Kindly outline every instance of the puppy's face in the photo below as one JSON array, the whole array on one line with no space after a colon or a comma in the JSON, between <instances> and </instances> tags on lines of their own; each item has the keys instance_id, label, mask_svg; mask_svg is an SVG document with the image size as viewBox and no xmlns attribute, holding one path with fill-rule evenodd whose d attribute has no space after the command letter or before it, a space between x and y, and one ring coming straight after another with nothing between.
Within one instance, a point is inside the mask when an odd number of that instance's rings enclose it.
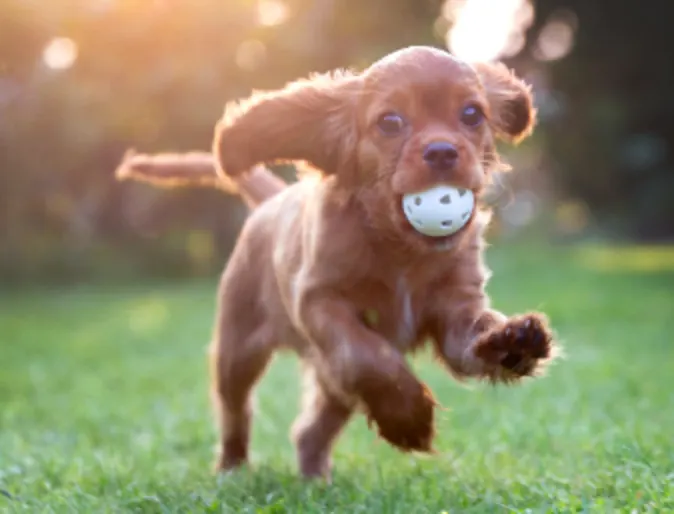
<instances>
[{"instance_id":1,"label":"puppy's face","mask_svg":"<svg viewBox=\"0 0 674 514\"><path fill-rule=\"evenodd\" d=\"M416 245L444 246L472 224L474 216L459 233L439 238L424 236L414 230L402 213L402 198L405 194L423 191L442 184L473 191L477 199L489 180L489 175L497 161L494 145L495 136L502 136L507 139L520 139L530 130L534 117L529 90L503 68L492 65L471 66L454 58L445 52L428 48L412 48L392 54L373 65L361 75L363 88L357 109L359 136L356 153L359 172L368 200L365 204L373 223L398 232L401 237Z\"/></svg>"},{"instance_id":2,"label":"puppy's face","mask_svg":"<svg viewBox=\"0 0 674 514\"><path fill-rule=\"evenodd\" d=\"M414 231L402 214L401 199L404 194L419 192L441 183L471 190L478 196L488 181L490 171L498 161L494 146L495 137L516 142L529 134L535 119L529 89L502 65L488 64L469 65L438 49L427 47L409 47L384 57L360 74L342 73L315 76L288 85L280 90L252 95L248 100L228 106L216 129L214 148L219 170L226 176L234 176L261 162L304 160L321 170L324 175L333 175L344 190L359 198L367 213L367 223L389 238L401 238L414 245L447 247L447 241L460 235L461 231L447 238L429 238Z\"/></svg>"}]
</instances>

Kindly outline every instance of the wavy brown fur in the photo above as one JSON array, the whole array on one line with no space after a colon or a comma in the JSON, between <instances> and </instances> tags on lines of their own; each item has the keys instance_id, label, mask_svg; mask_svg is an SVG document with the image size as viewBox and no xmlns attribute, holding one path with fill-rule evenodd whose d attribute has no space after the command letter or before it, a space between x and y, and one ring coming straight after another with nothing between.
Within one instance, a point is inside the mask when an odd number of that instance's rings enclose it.
<instances>
[{"instance_id":1,"label":"wavy brown fur","mask_svg":"<svg viewBox=\"0 0 674 514\"><path fill-rule=\"evenodd\" d=\"M300 471L306 477L330 475L332 446L355 412L363 412L381 438L402 451L433 452L436 399L406 361L405 355L431 341L436 353L454 377L509 384L539 375L555 354L551 331L542 313L508 316L492 308L485 287L489 274L483 263L483 235L488 215L477 211L462 230L446 238L430 238L413 231L400 209L401 195L444 183L471 190L479 199L499 161L493 141L517 142L530 133L536 119L529 88L501 65L490 64L469 65L436 48L410 47L387 56L360 73L318 75L230 106L217 126L213 147L218 175L245 195L255 191L250 180L266 187L255 198L269 198L249 215L220 282L215 332L211 348L212 395L220 427L217 470L231 469L247 463L252 419L252 392L275 352L291 348L301 357L304 380L302 410L292 429ZM285 188L276 187L259 163L302 160L322 172ZM431 143L449 143L457 152L452 165L438 170L423 159ZM397 113L401 120L393 134L378 127L378 120L384 113ZM172 160L159 175L184 178L188 172ZM211 161L201 158L194 174L212 181ZM469 107L473 115L479 123L468 123L463 115ZM289 401L280 390L279 401Z\"/></svg>"}]
</instances>

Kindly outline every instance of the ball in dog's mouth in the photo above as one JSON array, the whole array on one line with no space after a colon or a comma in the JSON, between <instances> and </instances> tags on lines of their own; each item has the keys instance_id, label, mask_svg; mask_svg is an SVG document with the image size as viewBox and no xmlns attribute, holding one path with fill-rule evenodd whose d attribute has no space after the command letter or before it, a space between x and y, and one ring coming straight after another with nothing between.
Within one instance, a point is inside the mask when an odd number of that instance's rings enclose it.
<instances>
[{"instance_id":1,"label":"ball in dog's mouth","mask_svg":"<svg viewBox=\"0 0 674 514\"><path fill-rule=\"evenodd\" d=\"M475 200L473 192L467 189L454 187L446 185L439 185L425 191L405 194L402 199L403 213L413 228L421 234L432 237L443 237L451 235L457 232L467 224L475 206Z\"/></svg>"}]
</instances>

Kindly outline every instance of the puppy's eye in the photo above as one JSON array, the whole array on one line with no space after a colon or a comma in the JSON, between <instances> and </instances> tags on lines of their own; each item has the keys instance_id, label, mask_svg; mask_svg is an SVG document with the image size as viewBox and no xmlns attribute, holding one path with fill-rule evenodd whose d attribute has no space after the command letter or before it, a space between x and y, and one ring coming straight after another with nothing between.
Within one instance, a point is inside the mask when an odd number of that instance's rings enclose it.
<instances>
[{"instance_id":1,"label":"puppy's eye","mask_svg":"<svg viewBox=\"0 0 674 514\"><path fill-rule=\"evenodd\" d=\"M377 125L380 131L384 134L388 136L393 136L397 135L402 131L405 126L405 120L399 115L395 113L390 112L384 114L379 117L377 121Z\"/></svg>"},{"instance_id":2,"label":"puppy's eye","mask_svg":"<svg viewBox=\"0 0 674 514\"><path fill-rule=\"evenodd\" d=\"M471 104L464 108L461 114L461 122L470 127L477 127L483 122L484 118L484 114L481 108L475 104Z\"/></svg>"}]
</instances>

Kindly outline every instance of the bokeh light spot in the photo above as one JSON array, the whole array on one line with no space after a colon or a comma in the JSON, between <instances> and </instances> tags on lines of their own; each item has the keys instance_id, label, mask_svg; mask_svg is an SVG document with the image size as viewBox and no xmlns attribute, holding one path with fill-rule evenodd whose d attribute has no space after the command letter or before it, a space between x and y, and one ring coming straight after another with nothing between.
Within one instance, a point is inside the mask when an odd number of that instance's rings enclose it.
<instances>
[{"instance_id":1,"label":"bokeh light spot","mask_svg":"<svg viewBox=\"0 0 674 514\"><path fill-rule=\"evenodd\" d=\"M590 221L590 212L588 206L583 202L579 200L568 200L558 204L556 209L555 216L558 229L563 233L569 235L574 235L583 231L588 225Z\"/></svg>"},{"instance_id":2,"label":"bokeh light spot","mask_svg":"<svg viewBox=\"0 0 674 514\"><path fill-rule=\"evenodd\" d=\"M141 336L149 336L155 333L163 327L168 319L168 308L165 302L157 298L147 298L135 303L131 307L128 320L129 324L129 329L135 334Z\"/></svg>"},{"instance_id":3,"label":"bokeh light spot","mask_svg":"<svg viewBox=\"0 0 674 514\"><path fill-rule=\"evenodd\" d=\"M274 26L282 24L287 20L289 12L288 13L288 8L284 2L280 0L259 0L257 4L257 19L260 24L266 26Z\"/></svg>"},{"instance_id":4,"label":"bokeh light spot","mask_svg":"<svg viewBox=\"0 0 674 514\"><path fill-rule=\"evenodd\" d=\"M212 235L204 231L193 231L188 235L187 244L187 251L191 262L195 269L200 272L206 272L210 267L215 257L215 247Z\"/></svg>"},{"instance_id":5,"label":"bokeh light spot","mask_svg":"<svg viewBox=\"0 0 674 514\"><path fill-rule=\"evenodd\" d=\"M257 69L265 62L267 53L266 46L260 40L246 40L238 46L235 57L236 63L239 68L246 71L253 71Z\"/></svg>"},{"instance_id":6,"label":"bokeh light spot","mask_svg":"<svg viewBox=\"0 0 674 514\"><path fill-rule=\"evenodd\" d=\"M538 59L544 61L551 61L558 60L566 56L572 48L573 40L573 32L570 26L562 22L555 21L547 24L542 30L537 42L536 48L533 55Z\"/></svg>"},{"instance_id":7,"label":"bokeh light spot","mask_svg":"<svg viewBox=\"0 0 674 514\"><path fill-rule=\"evenodd\" d=\"M43 52L43 61L49 68L57 70L67 69L73 66L78 56L78 49L77 45L71 38L59 37L53 39L48 43Z\"/></svg>"},{"instance_id":8,"label":"bokeh light spot","mask_svg":"<svg viewBox=\"0 0 674 514\"><path fill-rule=\"evenodd\" d=\"M575 253L576 260L583 266L594 271L623 273L627 272L650 273L674 272L674 246L668 245L649 246L645 245L634 245L630 246L580 246Z\"/></svg>"},{"instance_id":9,"label":"bokeh light spot","mask_svg":"<svg viewBox=\"0 0 674 514\"><path fill-rule=\"evenodd\" d=\"M501 217L503 221L512 227L516 228L525 226L533 222L538 212L539 202L538 196L532 191L525 190L517 193L513 198L511 202L504 207L501 212Z\"/></svg>"}]
</instances>

